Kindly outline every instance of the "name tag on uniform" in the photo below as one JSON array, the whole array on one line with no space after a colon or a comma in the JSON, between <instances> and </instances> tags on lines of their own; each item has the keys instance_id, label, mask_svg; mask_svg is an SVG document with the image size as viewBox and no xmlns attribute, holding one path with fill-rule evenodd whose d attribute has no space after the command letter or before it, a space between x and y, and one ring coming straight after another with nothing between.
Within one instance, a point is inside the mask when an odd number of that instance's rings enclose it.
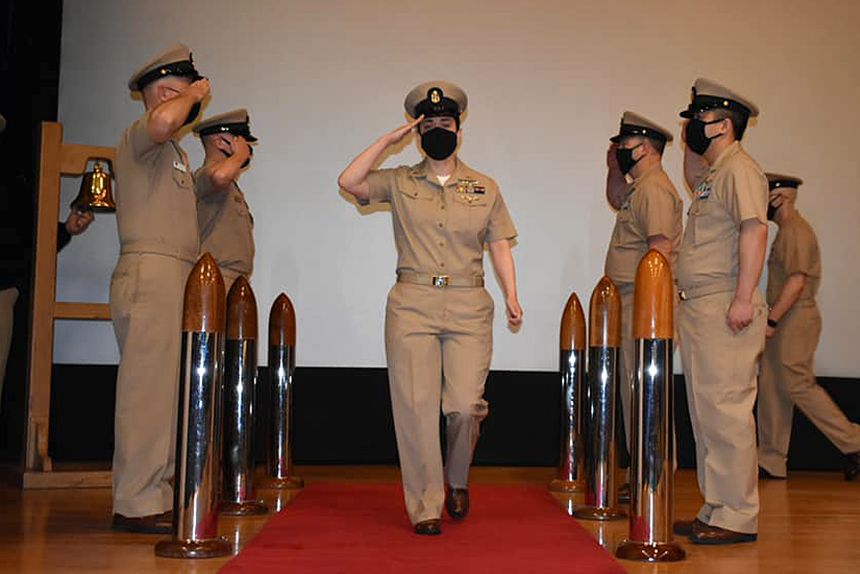
<instances>
[{"instance_id":1,"label":"name tag on uniform","mask_svg":"<svg viewBox=\"0 0 860 574\"><path fill-rule=\"evenodd\" d=\"M174 159L173 164L174 169L178 170L184 173L187 173L187 168L183 163L176 160L175 161Z\"/></svg>"}]
</instances>

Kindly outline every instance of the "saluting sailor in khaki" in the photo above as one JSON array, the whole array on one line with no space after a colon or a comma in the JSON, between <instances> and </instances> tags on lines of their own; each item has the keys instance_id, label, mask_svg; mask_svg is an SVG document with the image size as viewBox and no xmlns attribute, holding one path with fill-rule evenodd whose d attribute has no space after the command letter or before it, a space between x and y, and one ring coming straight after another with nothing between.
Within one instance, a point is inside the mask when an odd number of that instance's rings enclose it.
<instances>
[{"instance_id":1,"label":"saluting sailor in khaki","mask_svg":"<svg viewBox=\"0 0 860 574\"><path fill-rule=\"evenodd\" d=\"M678 327L690 415L696 443L697 478L704 502L695 521L679 524L679 531L690 535L692 542L704 544L724 544L756 540L759 505L757 483L756 437L753 409L756 398L757 362L764 345L766 307L757 287L763 265L767 239L767 182L761 169L739 144L750 117L758 116L758 109L749 100L714 82L698 78L693 89L693 100L681 117L689 118L685 127L685 172L694 194L676 266L681 301L678 310Z\"/></svg>"},{"instance_id":2,"label":"saluting sailor in khaki","mask_svg":"<svg viewBox=\"0 0 860 574\"><path fill-rule=\"evenodd\" d=\"M385 135L360 154L341 174L338 184L364 204L390 204L398 258L396 283L389 294L386 312L386 353L395 426L407 511L417 534L439 534L443 502L452 518L463 519L468 511L468 474L481 422L489 412L483 393L492 353L493 301L484 286L483 253L486 245L506 298L507 320L517 326L522 320L510 243L517 235L497 184L487 176L466 166L455 154L461 135L460 116L466 110L467 96L458 86L442 81L418 85L406 98L405 109L414 121ZM426 158L416 166L377 170L373 169L386 150L400 141L417 126ZM439 438L439 406L446 418L447 458L443 469Z\"/></svg>"},{"instance_id":3,"label":"saluting sailor in khaki","mask_svg":"<svg viewBox=\"0 0 860 574\"><path fill-rule=\"evenodd\" d=\"M779 227L768 262L767 300L771 308L768 318L767 338L759 380L758 413L759 446L758 453L762 476L766 478L785 478L787 473L786 465L791 433L794 406L798 407L806 416L845 456L845 478L852 481L860 476L860 425L850 421L816 380L813 362L821 330L821 318L815 299L821 278L821 263L818 243L814 230L796 209L797 190L802 181L796 177L777 174L767 174L770 188L768 215Z\"/></svg>"},{"instance_id":4,"label":"saluting sailor in khaki","mask_svg":"<svg viewBox=\"0 0 860 574\"><path fill-rule=\"evenodd\" d=\"M250 134L248 113L243 108L208 118L196 126L194 130L201 138L205 152L204 165L194 173L201 246L201 252L209 252L218 263L228 291L234 280L240 275L251 276L254 256L253 220L243 194L236 182L243 169L249 165L252 149L248 144L258 140Z\"/></svg>"},{"instance_id":5,"label":"saluting sailor in khaki","mask_svg":"<svg viewBox=\"0 0 860 574\"><path fill-rule=\"evenodd\" d=\"M651 249L658 249L674 265L681 239L683 203L674 186L662 167L662 155L666 144L672 141L672 135L665 129L640 115L628 111L623 114L618 135L609 139L612 143L607 154L608 167L606 193L608 201L617 212L616 222L606 255L605 272L618 287L622 302L622 329L621 394L624 426L629 449L630 433L630 405L634 372L634 344L632 334L632 318L634 283L637 268L643 256Z\"/></svg>"},{"instance_id":6,"label":"saluting sailor in khaki","mask_svg":"<svg viewBox=\"0 0 860 574\"><path fill-rule=\"evenodd\" d=\"M124 132L117 150L115 169L117 221L121 252L111 280L110 309L120 354L116 394L115 425L115 447L113 465L114 529L144 532L170 532L170 522L165 513L173 504L172 488L175 454L175 433L183 294L185 282L200 249L192 175L186 155L175 138L178 130L195 119L202 101L209 93L209 83L196 72L189 49L180 45L151 60L129 80L129 90L140 92L147 112Z\"/></svg>"}]
</instances>

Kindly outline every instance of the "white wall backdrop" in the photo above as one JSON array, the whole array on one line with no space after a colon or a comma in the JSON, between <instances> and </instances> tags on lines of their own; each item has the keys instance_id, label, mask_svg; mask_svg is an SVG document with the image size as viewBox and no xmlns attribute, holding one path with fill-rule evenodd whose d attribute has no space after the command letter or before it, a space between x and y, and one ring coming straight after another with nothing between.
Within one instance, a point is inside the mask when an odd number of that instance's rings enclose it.
<instances>
[{"instance_id":1,"label":"white wall backdrop","mask_svg":"<svg viewBox=\"0 0 860 574\"><path fill-rule=\"evenodd\" d=\"M382 133L404 122L402 102L407 91L420 81L442 78L462 84L471 99L460 157L498 180L521 236L515 250L525 325L516 335L505 328L502 298L494 280L489 287L497 302L494 369L549 370L556 368L559 313L571 289L586 303L600 275L614 216L603 196L605 150L624 109L633 109L677 131L693 80L701 75L721 81L752 98L764 111L743 142L765 169L794 173L805 179L798 206L819 233L825 273L819 297L825 324L817 362L819 375L860 376L860 312L858 250L860 243L860 148L855 143L860 124L856 108L860 98L860 3L830 0L816 2L728 0L699 11L687 1L459 0L414 1L232 0L65 0L59 113L67 141L115 146L121 133L144 109L126 90L127 77L147 59L178 41L191 45L198 68L212 80L213 92L206 116L242 106L251 110L252 129L260 139L251 168L241 180L256 220L257 259L253 281L264 325L272 299L283 289L293 299L298 313L299 365L384 366L383 323L385 296L393 281L395 257L389 214L363 215L337 192L336 177L349 160ZM65 300L107 301L110 275L118 254L114 216L101 214L86 235L75 239L59 258L58 296ZM55 361L78 363L113 363L118 358L110 324L59 323L56 334ZM680 186L682 153L678 144L668 147L664 162L672 179ZM414 142L384 164L415 163L420 157ZM196 166L202 157L199 141L188 135L182 142ZM65 185L64 205L73 198L78 183Z\"/></svg>"}]
</instances>

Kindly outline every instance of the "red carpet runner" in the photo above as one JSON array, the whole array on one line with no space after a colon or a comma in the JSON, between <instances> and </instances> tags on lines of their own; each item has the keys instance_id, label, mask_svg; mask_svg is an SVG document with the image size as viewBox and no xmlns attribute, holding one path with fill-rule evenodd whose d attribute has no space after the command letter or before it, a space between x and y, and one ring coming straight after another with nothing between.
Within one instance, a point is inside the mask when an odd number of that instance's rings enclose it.
<instances>
[{"instance_id":1,"label":"red carpet runner","mask_svg":"<svg viewBox=\"0 0 860 574\"><path fill-rule=\"evenodd\" d=\"M456 523L444 516L441 537L421 537L414 534L404 512L400 484L354 484L318 483L309 485L282 513L272 517L257 537L235 558L226 564L222 572L332 573L415 573L432 572L438 574L479 573L581 573L598 574L623 573L624 569L541 488L480 485L471 488L471 513L465 521Z\"/></svg>"}]
</instances>

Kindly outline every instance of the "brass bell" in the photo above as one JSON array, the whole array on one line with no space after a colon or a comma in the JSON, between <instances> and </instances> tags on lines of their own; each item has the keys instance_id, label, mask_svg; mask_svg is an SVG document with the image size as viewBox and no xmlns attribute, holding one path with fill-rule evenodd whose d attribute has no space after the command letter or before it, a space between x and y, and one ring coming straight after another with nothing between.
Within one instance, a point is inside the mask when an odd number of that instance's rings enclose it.
<instances>
[{"instance_id":1,"label":"brass bell","mask_svg":"<svg viewBox=\"0 0 860 574\"><path fill-rule=\"evenodd\" d=\"M116 205L112 195L111 174L103 170L100 162L96 161L92 171L86 172L83 176L79 193L71 204L70 208L82 211L92 211L100 213L116 212Z\"/></svg>"}]
</instances>

